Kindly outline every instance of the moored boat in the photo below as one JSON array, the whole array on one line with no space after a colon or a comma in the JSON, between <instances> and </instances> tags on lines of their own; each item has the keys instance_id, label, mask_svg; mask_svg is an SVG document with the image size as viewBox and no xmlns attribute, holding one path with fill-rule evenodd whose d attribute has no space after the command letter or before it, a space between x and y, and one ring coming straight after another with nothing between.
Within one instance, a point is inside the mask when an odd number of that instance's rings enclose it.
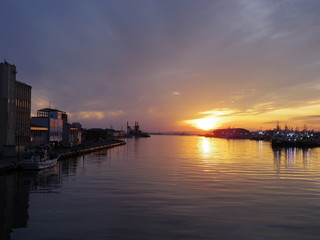
<instances>
[{"instance_id":1,"label":"moored boat","mask_svg":"<svg viewBox=\"0 0 320 240\"><path fill-rule=\"evenodd\" d=\"M26 152L24 155L24 160L20 165L21 168L25 170L39 170L52 167L57 164L58 159L60 156L59 154L51 153L50 153L46 150L31 150L33 151Z\"/></svg>"}]
</instances>

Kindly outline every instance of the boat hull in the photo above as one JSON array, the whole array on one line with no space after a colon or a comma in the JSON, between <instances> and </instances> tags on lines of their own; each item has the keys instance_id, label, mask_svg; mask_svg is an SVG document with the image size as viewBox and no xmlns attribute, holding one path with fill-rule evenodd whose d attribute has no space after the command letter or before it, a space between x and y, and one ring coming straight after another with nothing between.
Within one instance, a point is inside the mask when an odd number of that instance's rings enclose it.
<instances>
[{"instance_id":1,"label":"boat hull","mask_svg":"<svg viewBox=\"0 0 320 240\"><path fill-rule=\"evenodd\" d=\"M52 167L57 164L57 163L59 156L58 157L51 159L43 160L39 160L29 159L24 161L21 165L21 169L26 170L39 170Z\"/></svg>"}]
</instances>

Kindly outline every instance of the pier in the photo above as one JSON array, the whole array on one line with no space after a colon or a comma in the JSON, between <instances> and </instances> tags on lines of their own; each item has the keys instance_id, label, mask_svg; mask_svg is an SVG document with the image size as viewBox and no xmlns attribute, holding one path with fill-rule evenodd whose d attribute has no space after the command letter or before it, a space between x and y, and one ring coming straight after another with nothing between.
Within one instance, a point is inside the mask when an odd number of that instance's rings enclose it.
<instances>
[{"instance_id":1,"label":"pier","mask_svg":"<svg viewBox=\"0 0 320 240\"><path fill-rule=\"evenodd\" d=\"M90 143L83 144L76 146L68 148L55 148L52 152L60 154L59 160L64 160L73 157L75 157L83 155L102 150L124 145L126 144L126 142L122 140L115 140L111 141L106 141ZM1 156L0 159L0 174L12 171L18 170L19 168L19 162L20 162L22 158L17 156L11 157L5 157Z\"/></svg>"},{"instance_id":2,"label":"pier","mask_svg":"<svg viewBox=\"0 0 320 240\"><path fill-rule=\"evenodd\" d=\"M114 140L116 141L101 142L89 144L81 145L70 148L64 149L61 150L61 149L54 150L54 152L60 154L59 160L60 159L66 159L72 157L74 157L87 154L93 152L105 149L107 149L123 145L127 144L126 143L126 142L122 140Z\"/></svg>"}]
</instances>

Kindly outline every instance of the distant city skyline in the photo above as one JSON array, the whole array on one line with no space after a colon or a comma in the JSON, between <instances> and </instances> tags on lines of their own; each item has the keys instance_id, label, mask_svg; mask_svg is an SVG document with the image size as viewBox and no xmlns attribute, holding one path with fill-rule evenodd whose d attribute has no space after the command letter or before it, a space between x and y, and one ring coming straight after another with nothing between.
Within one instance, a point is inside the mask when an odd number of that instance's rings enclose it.
<instances>
[{"instance_id":1,"label":"distant city skyline","mask_svg":"<svg viewBox=\"0 0 320 240\"><path fill-rule=\"evenodd\" d=\"M125 129L127 120L132 126L136 120L140 123L142 130L153 132L160 131L192 131L220 127L240 127L252 130L273 128L279 123L301 128L305 125L310 129L320 130L320 49L319 45L320 23L320 0L299 1L293 0L213 0L131 1L102 1L72 0L62 1L3 1L0 17L1 34L0 57L17 67L17 80L32 85L32 114L41 108L50 107L60 109L67 112L71 122L81 122L85 128L95 127Z\"/></svg>"}]
</instances>

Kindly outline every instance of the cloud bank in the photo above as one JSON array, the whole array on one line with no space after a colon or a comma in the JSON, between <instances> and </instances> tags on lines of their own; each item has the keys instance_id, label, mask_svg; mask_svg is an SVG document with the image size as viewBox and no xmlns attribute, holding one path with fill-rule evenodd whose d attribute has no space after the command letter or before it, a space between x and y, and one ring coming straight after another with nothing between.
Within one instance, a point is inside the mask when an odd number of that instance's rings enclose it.
<instances>
[{"instance_id":1,"label":"cloud bank","mask_svg":"<svg viewBox=\"0 0 320 240\"><path fill-rule=\"evenodd\" d=\"M2 2L3 11L0 15L0 24L2 33L1 56L17 66L19 80L32 85L33 100L32 104L33 112L48 104L69 113L73 121L82 121L86 127L107 127L110 123L119 128L128 121L138 121L148 130L169 130L189 128L180 121L196 118L198 112L224 108L239 112L234 116L246 115L247 121L266 122L260 117L265 113L285 109L299 108L301 116L318 115L305 110L319 102L320 50L319 44L320 20L319 16L320 2L316 0L300 1L282 0L199 1L195 0L175 1L98 1L72 0L62 1L19 0ZM296 120L288 116L287 121Z\"/></svg>"}]
</instances>

